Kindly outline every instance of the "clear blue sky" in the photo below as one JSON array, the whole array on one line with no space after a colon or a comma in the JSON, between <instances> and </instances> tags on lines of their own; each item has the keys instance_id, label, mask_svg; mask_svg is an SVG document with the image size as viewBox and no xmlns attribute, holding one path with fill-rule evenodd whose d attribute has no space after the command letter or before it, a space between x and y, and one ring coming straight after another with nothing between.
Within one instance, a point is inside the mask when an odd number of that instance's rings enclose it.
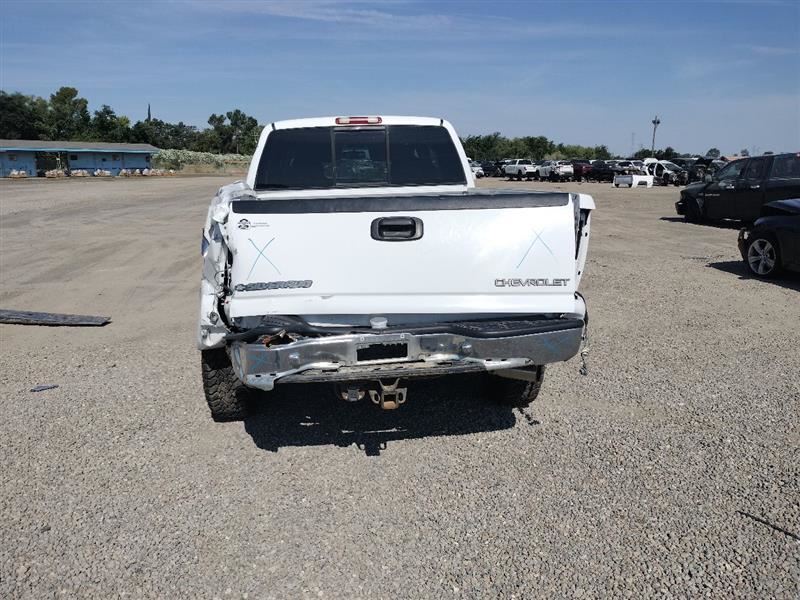
<instances>
[{"instance_id":1,"label":"clear blue sky","mask_svg":"<svg viewBox=\"0 0 800 600\"><path fill-rule=\"evenodd\" d=\"M656 112L662 119L656 146L670 145L682 151L703 152L713 145L730 154L745 147L759 151L800 150L800 1L683 2L677 0L596 2L411 2L253 1L105 2L2 1L0 88L45 96L63 84L76 86L94 109L105 103L134 120L145 118L148 101L155 117L204 126L208 115L239 108L265 122L286 118L338 114L414 114L442 116L452 121L462 135L498 131L508 135L543 135L565 143L608 144L615 153L629 153L633 133L636 147L650 145L650 121Z\"/></svg>"}]
</instances>

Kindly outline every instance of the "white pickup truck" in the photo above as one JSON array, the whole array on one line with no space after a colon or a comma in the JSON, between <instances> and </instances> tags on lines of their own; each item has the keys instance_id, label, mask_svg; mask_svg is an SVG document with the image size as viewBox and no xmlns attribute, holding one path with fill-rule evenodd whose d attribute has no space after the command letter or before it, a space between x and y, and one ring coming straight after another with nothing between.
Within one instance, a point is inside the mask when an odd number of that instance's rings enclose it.
<instances>
[{"instance_id":1,"label":"white pickup truck","mask_svg":"<svg viewBox=\"0 0 800 600\"><path fill-rule=\"evenodd\" d=\"M516 178L521 181L524 178L531 179L536 175L536 167L530 159L511 159L504 167L504 174L511 179Z\"/></svg>"},{"instance_id":2,"label":"white pickup truck","mask_svg":"<svg viewBox=\"0 0 800 600\"><path fill-rule=\"evenodd\" d=\"M332 382L343 400L354 401L367 397L383 408L394 408L405 402L409 378L484 372L494 399L516 406L526 405L538 395L546 364L569 359L579 352L587 324L586 306L577 289L585 266L593 201L589 195L515 190L476 190L469 163L453 126L439 118L372 116L303 119L271 123L262 133L245 180L221 188L210 205L202 237L203 267L198 335L205 395L214 420L244 419L257 390L271 391L277 383Z\"/></svg>"}]
</instances>

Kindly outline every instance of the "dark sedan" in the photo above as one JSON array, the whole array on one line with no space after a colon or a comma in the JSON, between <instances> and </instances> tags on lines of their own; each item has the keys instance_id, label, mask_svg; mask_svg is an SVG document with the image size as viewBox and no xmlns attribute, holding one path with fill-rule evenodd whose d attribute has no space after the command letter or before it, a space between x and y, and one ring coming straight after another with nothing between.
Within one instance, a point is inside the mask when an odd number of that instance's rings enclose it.
<instances>
[{"instance_id":1,"label":"dark sedan","mask_svg":"<svg viewBox=\"0 0 800 600\"><path fill-rule=\"evenodd\" d=\"M762 215L751 228L745 228L740 231L738 243L742 257L750 272L759 277L773 277L781 273L784 269L800 272L800 199L790 199L766 203L763 207Z\"/></svg>"}]
</instances>

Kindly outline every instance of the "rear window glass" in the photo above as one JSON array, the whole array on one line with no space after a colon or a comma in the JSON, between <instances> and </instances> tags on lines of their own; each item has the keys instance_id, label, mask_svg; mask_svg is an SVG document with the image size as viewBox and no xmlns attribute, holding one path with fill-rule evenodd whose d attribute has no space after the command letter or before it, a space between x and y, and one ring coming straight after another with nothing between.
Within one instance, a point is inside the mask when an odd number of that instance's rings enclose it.
<instances>
[{"instance_id":1,"label":"rear window glass","mask_svg":"<svg viewBox=\"0 0 800 600\"><path fill-rule=\"evenodd\" d=\"M339 187L432 185L465 183L465 175L456 149L447 130L440 126L398 126L354 128L340 127L321 127L278 130L269 134L259 165L256 178L256 189L321 189Z\"/></svg>"},{"instance_id":2,"label":"rear window glass","mask_svg":"<svg viewBox=\"0 0 800 600\"><path fill-rule=\"evenodd\" d=\"M782 155L774 157L772 172L771 176L775 178L800 178L800 154L793 155Z\"/></svg>"}]
</instances>

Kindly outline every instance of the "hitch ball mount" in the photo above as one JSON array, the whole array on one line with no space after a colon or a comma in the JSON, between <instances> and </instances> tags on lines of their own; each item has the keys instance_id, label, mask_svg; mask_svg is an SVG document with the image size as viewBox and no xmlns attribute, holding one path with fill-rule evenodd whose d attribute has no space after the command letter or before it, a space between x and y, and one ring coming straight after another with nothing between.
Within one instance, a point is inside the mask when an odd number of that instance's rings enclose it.
<instances>
[{"instance_id":1,"label":"hitch ball mount","mask_svg":"<svg viewBox=\"0 0 800 600\"><path fill-rule=\"evenodd\" d=\"M407 396L407 387L399 387L400 383L399 378L389 385L385 385L380 379L378 382L379 386L378 390L369 389L368 392L372 402L379 405L384 410L393 410L398 408L401 404L405 403Z\"/></svg>"},{"instance_id":2,"label":"hitch ball mount","mask_svg":"<svg viewBox=\"0 0 800 600\"><path fill-rule=\"evenodd\" d=\"M399 387L401 381L398 377L392 384L386 384L380 380L376 381L377 386L373 389L362 383L361 384L341 385L336 387L336 395L343 400L349 402L357 402L361 400L368 394L372 402L384 410L393 410L398 408L401 404L405 403L407 396L407 387Z\"/></svg>"}]
</instances>

